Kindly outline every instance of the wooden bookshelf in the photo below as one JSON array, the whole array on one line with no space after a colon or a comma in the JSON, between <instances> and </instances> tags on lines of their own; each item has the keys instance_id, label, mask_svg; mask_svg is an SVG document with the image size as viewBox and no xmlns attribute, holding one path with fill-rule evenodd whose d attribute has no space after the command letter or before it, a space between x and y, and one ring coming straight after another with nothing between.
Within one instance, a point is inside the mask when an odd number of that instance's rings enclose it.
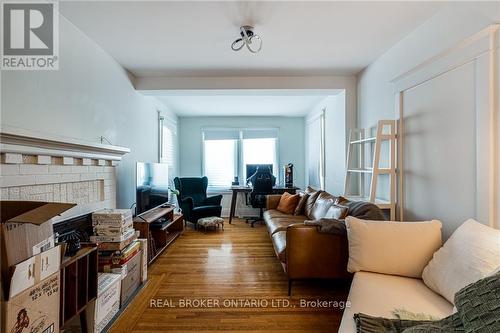
<instances>
[{"instance_id":1,"label":"wooden bookshelf","mask_svg":"<svg viewBox=\"0 0 500 333\"><path fill-rule=\"evenodd\" d=\"M94 245L82 245L82 248L73 256L63 258L60 271L61 272L60 315L60 325L62 328L75 317L83 314L85 309L90 302L96 299L97 295L97 286L98 264L97 247ZM85 322L84 318L81 322Z\"/></svg>"},{"instance_id":2,"label":"wooden bookshelf","mask_svg":"<svg viewBox=\"0 0 500 333\"><path fill-rule=\"evenodd\" d=\"M148 265L149 265L160 256L165 249L179 236L180 236L184 229L184 220L182 214L175 214L173 207L160 207L139 215L134 218L134 228L140 232L140 238L148 238ZM168 221L159 229L151 228L152 223L161 219L165 219Z\"/></svg>"}]
</instances>

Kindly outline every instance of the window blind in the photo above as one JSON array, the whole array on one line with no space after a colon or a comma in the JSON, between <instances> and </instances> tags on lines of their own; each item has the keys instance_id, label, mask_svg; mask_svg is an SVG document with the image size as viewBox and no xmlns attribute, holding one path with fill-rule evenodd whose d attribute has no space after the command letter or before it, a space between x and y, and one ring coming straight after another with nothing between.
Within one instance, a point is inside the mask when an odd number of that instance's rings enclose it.
<instances>
[{"instance_id":1,"label":"window blind","mask_svg":"<svg viewBox=\"0 0 500 333\"><path fill-rule=\"evenodd\" d=\"M274 139L278 138L278 129L274 128L275 129L245 129L241 131L242 133L242 138L245 139Z\"/></svg>"},{"instance_id":2,"label":"window blind","mask_svg":"<svg viewBox=\"0 0 500 333\"><path fill-rule=\"evenodd\" d=\"M207 129L203 130L203 139L206 140L238 140L240 135L239 130L235 129Z\"/></svg>"}]
</instances>

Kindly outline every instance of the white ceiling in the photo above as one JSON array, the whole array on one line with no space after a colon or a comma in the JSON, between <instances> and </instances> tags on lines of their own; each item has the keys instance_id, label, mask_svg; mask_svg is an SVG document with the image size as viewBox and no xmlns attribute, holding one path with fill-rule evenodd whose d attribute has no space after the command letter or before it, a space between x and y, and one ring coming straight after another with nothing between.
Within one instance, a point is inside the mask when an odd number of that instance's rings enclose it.
<instances>
[{"instance_id":1,"label":"white ceiling","mask_svg":"<svg viewBox=\"0 0 500 333\"><path fill-rule=\"evenodd\" d=\"M441 8L444 3L436 2L324 2L271 1L248 2L224 1L183 2L163 1L60 1L60 12L101 46L123 66L138 76L228 76L251 75L324 75L357 73ZM239 36L239 25L252 24L263 41L263 50L257 54L250 54L246 49L234 53L230 48L230 43Z\"/></svg>"},{"instance_id":2,"label":"white ceiling","mask_svg":"<svg viewBox=\"0 0 500 333\"><path fill-rule=\"evenodd\" d=\"M312 110L318 103L329 95L334 95L340 92L335 90L325 91L288 91L284 90L274 91L248 90L240 90L236 91L217 91L216 93L212 91L191 91L172 93L162 96L154 95L171 110L179 116L286 116L290 117L299 116L304 116Z\"/></svg>"}]
</instances>

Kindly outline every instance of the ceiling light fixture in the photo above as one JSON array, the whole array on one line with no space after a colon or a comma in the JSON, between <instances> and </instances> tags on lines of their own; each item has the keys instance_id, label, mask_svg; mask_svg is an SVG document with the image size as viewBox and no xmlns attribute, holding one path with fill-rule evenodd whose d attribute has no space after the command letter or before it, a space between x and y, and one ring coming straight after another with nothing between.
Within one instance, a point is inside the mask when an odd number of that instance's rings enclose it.
<instances>
[{"instance_id":1,"label":"ceiling light fixture","mask_svg":"<svg viewBox=\"0 0 500 333\"><path fill-rule=\"evenodd\" d=\"M245 45L249 51L253 53L257 53L261 50L262 46L262 40L259 36L254 33L254 27L250 26L240 26L240 32L241 38L236 39L231 45L231 49L234 51L238 51L242 49Z\"/></svg>"}]
</instances>

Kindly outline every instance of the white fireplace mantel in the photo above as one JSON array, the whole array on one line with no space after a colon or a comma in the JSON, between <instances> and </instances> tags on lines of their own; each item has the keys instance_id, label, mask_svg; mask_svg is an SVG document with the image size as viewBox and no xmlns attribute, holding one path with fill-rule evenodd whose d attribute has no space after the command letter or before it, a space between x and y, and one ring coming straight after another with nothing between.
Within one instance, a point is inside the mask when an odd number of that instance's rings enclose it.
<instances>
[{"instance_id":1,"label":"white fireplace mantel","mask_svg":"<svg viewBox=\"0 0 500 333\"><path fill-rule=\"evenodd\" d=\"M12 154L35 155L59 157L82 158L101 160L120 161L123 155L130 152L130 149L123 147L90 142L69 138L37 133L23 129L2 126L0 134L0 151L4 154Z\"/></svg>"},{"instance_id":2,"label":"white fireplace mantel","mask_svg":"<svg viewBox=\"0 0 500 333\"><path fill-rule=\"evenodd\" d=\"M0 133L0 200L16 200L77 203L77 205L54 219L53 223L70 218L87 214L100 209L116 207L116 168L123 155L131 151L127 148L48 135L17 128L9 128L2 126Z\"/></svg>"}]
</instances>

